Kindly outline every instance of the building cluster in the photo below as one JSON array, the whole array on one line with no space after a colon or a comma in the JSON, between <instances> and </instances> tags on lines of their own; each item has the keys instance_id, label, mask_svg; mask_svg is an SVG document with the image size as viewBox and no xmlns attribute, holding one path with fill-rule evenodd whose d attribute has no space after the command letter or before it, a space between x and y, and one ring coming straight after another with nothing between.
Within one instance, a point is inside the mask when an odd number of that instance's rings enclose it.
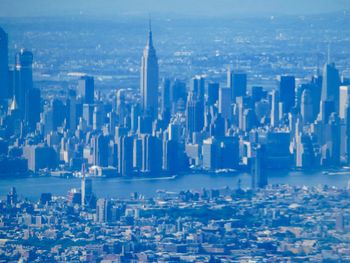
<instances>
[{"instance_id":1,"label":"building cluster","mask_svg":"<svg viewBox=\"0 0 350 263\"><path fill-rule=\"evenodd\" d=\"M136 193L126 200L101 198L91 202L71 193L66 197L53 196L49 193L42 193L39 203L19 199L15 189L10 190L6 200L0 202L0 260L7 262L19 261L24 262L178 262L259 262L264 260L276 262L346 262L350 260L349 235L350 225L349 190L326 187L293 187L286 185L266 187L254 192L230 188L195 191L183 191L178 193L159 191L155 198L147 199ZM82 185L86 196L93 195L90 186Z\"/></svg>"},{"instance_id":2,"label":"building cluster","mask_svg":"<svg viewBox=\"0 0 350 263\"><path fill-rule=\"evenodd\" d=\"M14 67L9 67L7 34L0 30L0 89L1 103L0 151L1 155L0 170L3 174L22 174L27 171L50 173L54 175L64 175L78 171L86 164L90 174L102 176L120 176L170 174L180 173L189 169L213 171L222 170L252 169L256 178L254 185L266 186L267 179L263 169L289 168L312 169L323 167L335 167L350 162L350 127L349 80L340 76L334 64L329 62L324 66L322 75L313 76L308 83L297 83L294 76L283 75L278 77L278 87L272 91L253 85L248 91L247 74L238 70L227 69L227 83L210 82L210 76L196 76L188 83L179 79L159 81L158 61L150 29L148 40L141 59L140 92L120 88L112 98L95 90L93 76L82 76L78 81L77 88L67 90L63 97L52 97L42 98L40 90L33 85L32 71L33 55L30 51L23 49L17 54Z\"/></svg>"}]
</instances>

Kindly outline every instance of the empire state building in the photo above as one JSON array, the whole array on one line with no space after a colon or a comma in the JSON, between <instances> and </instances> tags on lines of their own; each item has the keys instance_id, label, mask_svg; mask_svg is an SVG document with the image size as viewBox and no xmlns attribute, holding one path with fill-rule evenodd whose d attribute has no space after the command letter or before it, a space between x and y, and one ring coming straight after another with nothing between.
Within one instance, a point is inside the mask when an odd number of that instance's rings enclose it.
<instances>
[{"instance_id":1,"label":"empire state building","mask_svg":"<svg viewBox=\"0 0 350 263\"><path fill-rule=\"evenodd\" d=\"M149 115L153 118L157 118L158 108L158 61L154 47L153 46L151 25L150 27L149 34L147 44L144 50L143 55L141 59L141 79L140 86L142 102L142 108L144 113Z\"/></svg>"}]
</instances>

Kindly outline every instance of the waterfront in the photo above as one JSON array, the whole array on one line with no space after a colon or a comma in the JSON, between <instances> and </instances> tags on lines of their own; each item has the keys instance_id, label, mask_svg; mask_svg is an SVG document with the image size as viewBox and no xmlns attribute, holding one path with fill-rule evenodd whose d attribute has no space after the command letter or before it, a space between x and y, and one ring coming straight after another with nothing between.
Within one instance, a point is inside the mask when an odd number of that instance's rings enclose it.
<instances>
[{"instance_id":1,"label":"waterfront","mask_svg":"<svg viewBox=\"0 0 350 263\"><path fill-rule=\"evenodd\" d=\"M231 188L236 188L240 179L241 181L241 187L244 188L250 187L251 178L248 173L230 174L219 174L190 174L173 177L161 178L136 178L132 179L128 178L93 178L93 191L98 197L119 198L126 198L133 192L141 193L147 197L151 197L155 195L157 190L178 191L190 189L195 190L219 188L223 188L227 186ZM19 196L25 197L33 200L37 200L42 192L50 192L55 195L66 195L71 188L80 188L80 180L76 178L72 178L68 179L52 177L29 177L27 178L8 178L0 180L0 196L3 199L12 186L16 187ZM304 185L308 186L327 185L342 188L346 187L350 178L350 170L349 173L343 171L335 174L325 174L319 171L310 173L298 171L282 171L278 172L269 172L269 184L288 184L296 186L300 186Z\"/></svg>"}]
</instances>

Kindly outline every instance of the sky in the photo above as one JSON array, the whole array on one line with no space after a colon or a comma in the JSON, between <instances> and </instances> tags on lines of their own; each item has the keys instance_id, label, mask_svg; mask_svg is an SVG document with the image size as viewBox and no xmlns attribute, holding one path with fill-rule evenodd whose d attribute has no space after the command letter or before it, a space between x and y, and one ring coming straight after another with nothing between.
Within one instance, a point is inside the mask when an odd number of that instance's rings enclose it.
<instances>
[{"instance_id":1,"label":"sky","mask_svg":"<svg viewBox=\"0 0 350 263\"><path fill-rule=\"evenodd\" d=\"M53 16L76 15L80 14L96 16L101 16L126 15L130 14L137 15L142 15L150 13L155 14L176 14L190 16L219 16L242 15L246 16L296 14L300 15L350 10L350 0L0 0L0 17L37 16Z\"/></svg>"}]
</instances>

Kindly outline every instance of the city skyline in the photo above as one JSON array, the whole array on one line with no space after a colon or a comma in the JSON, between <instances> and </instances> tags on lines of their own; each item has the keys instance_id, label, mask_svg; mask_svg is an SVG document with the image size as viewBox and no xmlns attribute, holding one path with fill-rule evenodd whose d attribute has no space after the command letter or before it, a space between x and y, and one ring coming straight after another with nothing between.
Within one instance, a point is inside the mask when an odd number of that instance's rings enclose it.
<instances>
[{"instance_id":1,"label":"city skyline","mask_svg":"<svg viewBox=\"0 0 350 263\"><path fill-rule=\"evenodd\" d=\"M27 11L28 18L0 18L9 32L0 27L0 236L0 261L89 262L211 262L280 261L341 262L350 260L348 242L350 223L350 56L348 16L346 12L299 16L295 16L225 19L223 15L234 7L227 1L221 1L215 11L221 18L166 19L158 17L150 22L134 15L145 6L140 3L127 18L114 18L119 22L104 20L102 8L114 9L106 2L93 12L100 12L100 19L74 17L70 21L56 15L69 7L64 3L52 14L47 8L37 9L55 18L30 18L34 6L42 1L35 0ZM279 0L270 0L269 11L296 10L301 7L289 1L282 7ZM199 16L212 5L206 0L199 6L190 1L187 6L189 14L196 7ZM166 15L164 8L179 12L170 3L154 7L153 1L145 5ZM256 0L248 11L264 14L261 3ZM319 3L322 9L332 11L326 0ZM346 5L344 1L338 0L333 7L337 9ZM73 2L68 9L74 13L79 2ZM94 7L94 1L81 6L89 10ZM326 46L327 55L319 51ZM248 7L243 4L237 13Z\"/></svg>"}]
</instances>

